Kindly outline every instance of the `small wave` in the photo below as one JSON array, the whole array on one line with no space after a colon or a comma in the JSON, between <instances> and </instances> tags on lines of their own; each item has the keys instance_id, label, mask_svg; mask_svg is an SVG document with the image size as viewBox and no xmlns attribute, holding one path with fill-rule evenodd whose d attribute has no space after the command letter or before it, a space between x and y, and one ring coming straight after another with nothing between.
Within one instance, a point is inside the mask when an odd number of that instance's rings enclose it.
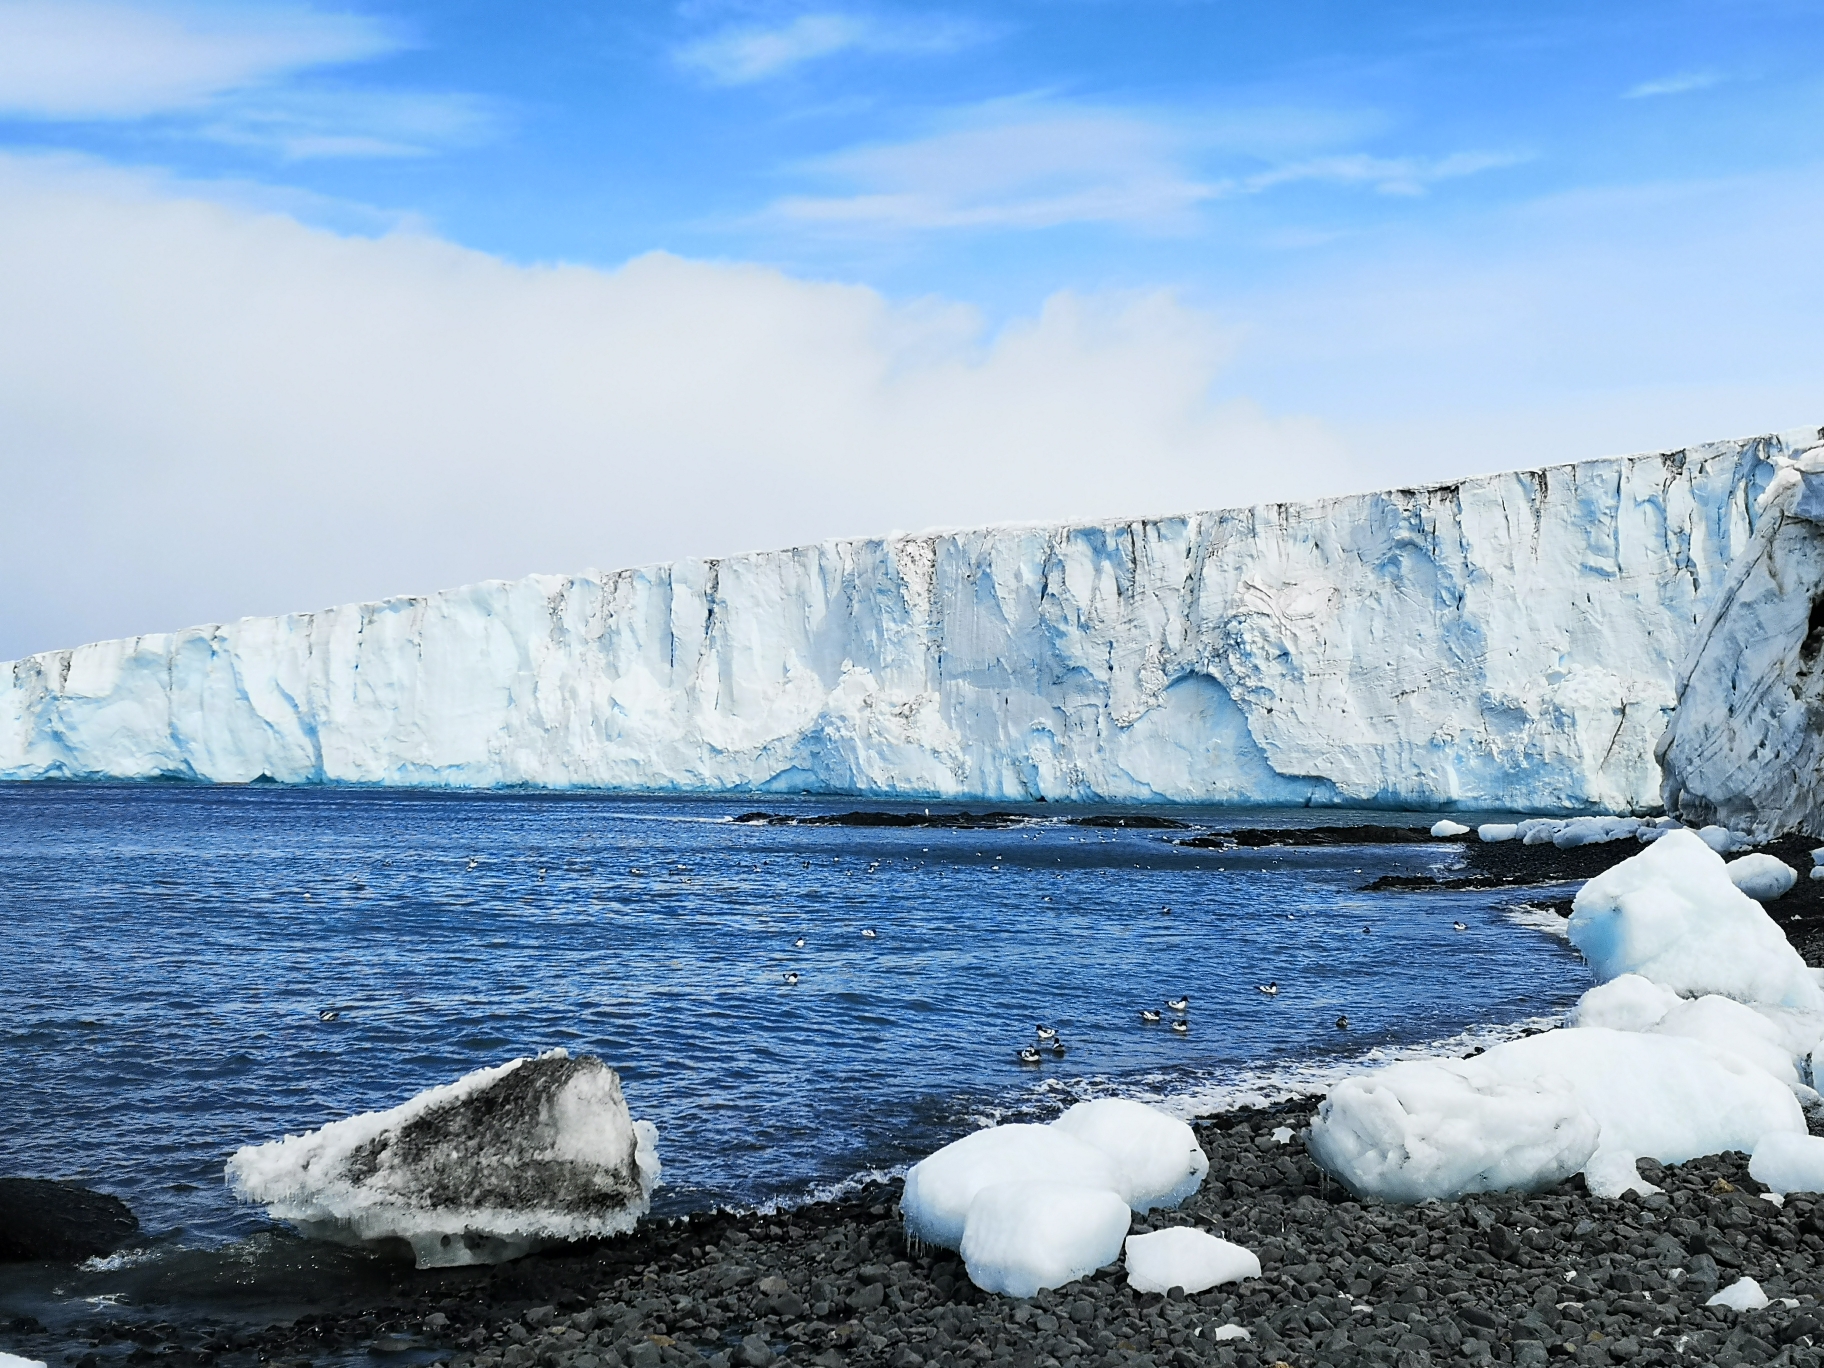
<instances>
[{"instance_id":1,"label":"small wave","mask_svg":"<svg viewBox=\"0 0 1824 1368\"><path fill-rule=\"evenodd\" d=\"M80 1271L87 1273L104 1273L115 1272L141 1265L158 1257L160 1251L146 1248L121 1251L103 1256L93 1256L78 1265Z\"/></svg>"},{"instance_id":2,"label":"small wave","mask_svg":"<svg viewBox=\"0 0 1824 1368\"><path fill-rule=\"evenodd\" d=\"M1568 920L1552 907L1523 903L1510 905L1502 909L1507 919L1515 924L1537 930L1561 940L1568 940Z\"/></svg>"}]
</instances>

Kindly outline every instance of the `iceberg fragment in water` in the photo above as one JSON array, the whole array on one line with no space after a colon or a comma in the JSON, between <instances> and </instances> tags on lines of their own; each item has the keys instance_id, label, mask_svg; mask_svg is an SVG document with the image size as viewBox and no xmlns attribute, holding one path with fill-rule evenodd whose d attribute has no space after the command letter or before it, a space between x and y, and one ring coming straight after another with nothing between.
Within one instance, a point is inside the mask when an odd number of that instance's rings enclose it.
<instances>
[{"instance_id":1,"label":"iceberg fragment in water","mask_svg":"<svg viewBox=\"0 0 1824 1368\"><path fill-rule=\"evenodd\" d=\"M453 1083L428 1090L387 1111L360 1114L303 1135L238 1150L227 1163L226 1178L237 1198L266 1205L272 1217L293 1223L308 1236L350 1243L398 1237L410 1242L420 1268L505 1261L551 1243L625 1233L646 1213L660 1174L654 1126L631 1119L615 1072L596 1058L554 1051L470 1073Z\"/></svg>"}]
</instances>

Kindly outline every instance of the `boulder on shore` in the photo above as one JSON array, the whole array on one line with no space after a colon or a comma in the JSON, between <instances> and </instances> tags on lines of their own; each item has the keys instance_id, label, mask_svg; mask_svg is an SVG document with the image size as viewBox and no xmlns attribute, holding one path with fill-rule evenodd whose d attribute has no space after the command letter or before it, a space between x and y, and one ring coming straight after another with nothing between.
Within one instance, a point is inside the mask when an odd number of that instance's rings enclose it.
<instances>
[{"instance_id":1,"label":"boulder on shore","mask_svg":"<svg viewBox=\"0 0 1824 1368\"><path fill-rule=\"evenodd\" d=\"M387 1111L360 1114L303 1135L238 1150L227 1163L226 1179L238 1198L266 1205L273 1218L293 1223L307 1236L351 1243L400 1238L411 1243L419 1268L502 1262L554 1243L626 1233L647 1211L660 1171L653 1125L631 1120L616 1073L597 1058L554 1051L473 1072L450 1084L428 1090Z\"/></svg>"},{"instance_id":2,"label":"boulder on shore","mask_svg":"<svg viewBox=\"0 0 1824 1368\"><path fill-rule=\"evenodd\" d=\"M139 1222L124 1201L70 1182L27 1178L0 1178L0 1263L35 1262L74 1262L116 1251L139 1232Z\"/></svg>"}]
</instances>

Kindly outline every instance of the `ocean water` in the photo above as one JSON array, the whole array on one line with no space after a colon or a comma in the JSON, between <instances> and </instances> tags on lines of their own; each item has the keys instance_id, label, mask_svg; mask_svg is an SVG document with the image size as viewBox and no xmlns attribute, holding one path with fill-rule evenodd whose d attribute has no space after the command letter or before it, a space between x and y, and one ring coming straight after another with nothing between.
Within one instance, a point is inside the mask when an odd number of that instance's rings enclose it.
<instances>
[{"instance_id":1,"label":"ocean water","mask_svg":"<svg viewBox=\"0 0 1824 1368\"><path fill-rule=\"evenodd\" d=\"M1172 845L1168 832L1079 827L1074 809L1033 807L1029 824L999 831L747 825L730 820L757 800L140 785L0 785L0 1174L71 1178L124 1196L149 1234L179 1244L221 1244L267 1224L225 1194L221 1168L232 1150L402 1099L479 1066L554 1047L598 1054L619 1069L633 1114L657 1123L665 1175L659 1211L798 1201L858 1176L897 1168L989 1118L1047 1117L1075 1097L1114 1093L1162 1099L1184 1111L1319 1081L1363 1062L1563 1011L1590 982L1578 958L1505 893L1362 893L1371 878L1454 864L1448 844L1210 851ZM1416 815L1164 810L1203 829L1353 820L1429 823ZM1030 1068L1015 1058L1041 1022L1060 1031L1068 1053ZM922 805L766 799L768 811L922 810ZM1178 995L1190 997L1188 1035L1139 1019Z\"/></svg>"}]
</instances>

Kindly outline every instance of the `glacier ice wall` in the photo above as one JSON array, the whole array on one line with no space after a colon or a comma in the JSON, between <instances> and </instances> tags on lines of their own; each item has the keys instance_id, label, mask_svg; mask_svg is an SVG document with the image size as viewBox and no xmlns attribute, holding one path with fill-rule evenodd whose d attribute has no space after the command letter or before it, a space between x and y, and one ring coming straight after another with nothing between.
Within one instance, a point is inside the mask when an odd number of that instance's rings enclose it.
<instances>
[{"instance_id":1,"label":"glacier ice wall","mask_svg":"<svg viewBox=\"0 0 1824 1368\"><path fill-rule=\"evenodd\" d=\"M48 652L0 667L0 778L177 776L220 781L847 792L903 796L1625 809L1658 802L1654 747L1674 701L1675 673L1733 558L1758 523L1754 505L1789 442L1774 436L1323 501L1090 525L1009 527L864 540L621 571L517 580Z\"/></svg>"},{"instance_id":2,"label":"glacier ice wall","mask_svg":"<svg viewBox=\"0 0 1824 1368\"><path fill-rule=\"evenodd\" d=\"M1668 810L1698 822L1717 822L1763 840L1795 829L1824 836L1824 485L1824 430L1813 430L1808 447L1779 462L1784 469L1762 500L1764 510L1757 530L1732 567L1697 634L1680 678L1677 710L1658 750L1664 769L1663 796Z\"/></svg>"}]
</instances>

